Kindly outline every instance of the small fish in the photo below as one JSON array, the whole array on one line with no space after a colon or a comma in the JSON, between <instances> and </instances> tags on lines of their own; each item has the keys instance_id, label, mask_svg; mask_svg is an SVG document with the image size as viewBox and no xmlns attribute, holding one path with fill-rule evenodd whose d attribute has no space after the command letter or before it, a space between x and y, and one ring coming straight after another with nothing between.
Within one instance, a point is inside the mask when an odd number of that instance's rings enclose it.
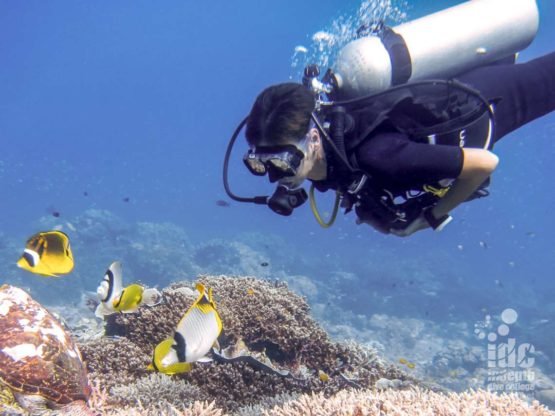
<instances>
[{"instance_id":1,"label":"small fish","mask_svg":"<svg viewBox=\"0 0 555 416\"><path fill-rule=\"evenodd\" d=\"M269 263L267 262L262 262L261 261L260 266L265 267L269 266Z\"/></svg>"},{"instance_id":2,"label":"small fish","mask_svg":"<svg viewBox=\"0 0 555 416\"><path fill-rule=\"evenodd\" d=\"M84 191L83 193L83 197L84 195L85 197L89 195L87 191Z\"/></svg>"},{"instance_id":3,"label":"small fish","mask_svg":"<svg viewBox=\"0 0 555 416\"><path fill-rule=\"evenodd\" d=\"M526 233L527 236L532 238L536 236L536 233L534 232L530 231Z\"/></svg>"},{"instance_id":4,"label":"small fish","mask_svg":"<svg viewBox=\"0 0 555 416\"><path fill-rule=\"evenodd\" d=\"M461 244L458 244L460 245L457 245L457 247L461 252L464 248L465 247Z\"/></svg>"},{"instance_id":5,"label":"small fish","mask_svg":"<svg viewBox=\"0 0 555 416\"><path fill-rule=\"evenodd\" d=\"M484 241L480 241L479 243L480 247L484 248L482 249L487 249L488 247L487 243Z\"/></svg>"},{"instance_id":6,"label":"small fish","mask_svg":"<svg viewBox=\"0 0 555 416\"><path fill-rule=\"evenodd\" d=\"M126 197L122 198L122 201L127 203L130 202L130 197Z\"/></svg>"},{"instance_id":7,"label":"small fish","mask_svg":"<svg viewBox=\"0 0 555 416\"><path fill-rule=\"evenodd\" d=\"M171 375L190 371L194 362L207 362L212 360L205 355L211 350L222 330L221 320L212 297L212 289L206 290L203 284L197 283L196 288L200 294L196 300L181 319L172 338L168 338L157 345L154 351L152 361L148 369Z\"/></svg>"},{"instance_id":8,"label":"small fish","mask_svg":"<svg viewBox=\"0 0 555 416\"><path fill-rule=\"evenodd\" d=\"M21 257L17 262L17 266L33 273L45 276L57 277L61 275L70 273L74 267L73 255L70 247L69 238L66 234L60 231L48 231L38 233L29 238L26 243L26 247Z\"/></svg>"},{"instance_id":9,"label":"small fish","mask_svg":"<svg viewBox=\"0 0 555 416\"><path fill-rule=\"evenodd\" d=\"M409 361L405 358L400 358L399 361L400 364L404 365L410 369L414 369L415 368L415 364Z\"/></svg>"},{"instance_id":10,"label":"small fish","mask_svg":"<svg viewBox=\"0 0 555 416\"><path fill-rule=\"evenodd\" d=\"M154 306L161 302L161 294L156 288L146 288L138 284L132 284L124 288L122 284L122 268L120 262L113 262L105 273L103 280L97 289L97 296L100 302L95 311L95 315L99 318L119 312L124 313L134 313L141 305Z\"/></svg>"},{"instance_id":11,"label":"small fish","mask_svg":"<svg viewBox=\"0 0 555 416\"><path fill-rule=\"evenodd\" d=\"M318 378L323 382L328 382L330 378L328 374L325 372L321 370L318 370Z\"/></svg>"},{"instance_id":12,"label":"small fish","mask_svg":"<svg viewBox=\"0 0 555 416\"><path fill-rule=\"evenodd\" d=\"M230 205L230 203L224 200L220 200L222 199L216 201L216 205L222 207L229 207Z\"/></svg>"},{"instance_id":13,"label":"small fish","mask_svg":"<svg viewBox=\"0 0 555 416\"><path fill-rule=\"evenodd\" d=\"M46 212L56 218L58 218L61 216L61 212L53 206L51 205L47 207Z\"/></svg>"},{"instance_id":14,"label":"small fish","mask_svg":"<svg viewBox=\"0 0 555 416\"><path fill-rule=\"evenodd\" d=\"M248 288L247 291L247 295L252 296L256 293L255 292L252 288Z\"/></svg>"}]
</instances>

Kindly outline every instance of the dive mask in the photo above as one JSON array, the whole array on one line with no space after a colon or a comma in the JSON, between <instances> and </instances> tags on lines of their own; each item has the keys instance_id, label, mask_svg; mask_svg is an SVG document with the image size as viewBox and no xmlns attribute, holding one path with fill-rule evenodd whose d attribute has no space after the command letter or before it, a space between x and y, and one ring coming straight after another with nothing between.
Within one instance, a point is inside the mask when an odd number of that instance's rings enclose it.
<instances>
[{"instance_id":1,"label":"dive mask","mask_svg":"<svg viewBox=\"0 0 555 416\"><path fill-rule=\"evenodd\" d=\"M261 146L249 149L243 158L243 162L252 174L258 176L264 176L267 172L271 183L275 182L286 177L295 176L301 163L305 156L304 152L294 145L284 145L282 146Z\"/></svg>"}]
</instances>

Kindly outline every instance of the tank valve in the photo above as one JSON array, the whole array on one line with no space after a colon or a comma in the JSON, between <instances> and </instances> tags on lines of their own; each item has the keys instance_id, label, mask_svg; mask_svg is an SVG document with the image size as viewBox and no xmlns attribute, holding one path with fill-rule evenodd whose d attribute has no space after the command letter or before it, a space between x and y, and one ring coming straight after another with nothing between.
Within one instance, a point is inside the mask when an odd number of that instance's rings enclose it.
<instances>
[{"instance_id":1,"label":"tank valve","mask_svg":"<svg viewBox=\"0 0 555 416\"><path fill-rule=\"evenodd\" d=\"M303 85L310 89L314 94L318 96L322 94L329 94L332 90L332 86L319 80L320 70L317 64L310 64L305 67L302 80Z\"/></svg>"}]
</instances>

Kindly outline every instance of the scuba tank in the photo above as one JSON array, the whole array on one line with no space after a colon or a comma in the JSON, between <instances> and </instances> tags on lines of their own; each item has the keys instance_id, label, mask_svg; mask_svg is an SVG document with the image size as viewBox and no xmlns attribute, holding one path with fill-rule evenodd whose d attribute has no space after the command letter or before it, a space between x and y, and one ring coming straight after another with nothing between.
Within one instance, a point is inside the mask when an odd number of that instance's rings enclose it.
<instances>
[{"instance_id":1,"label":"scuba tank","mask_svg":"<svg viewBox=\"0 0 555 416\"><path fill-rule=\"evenodd\" d=\"M340 100L381 92L393 86L413 81L436 78L450 78L477 67L493 63L514 54L528 46L536 35L539 23L539 13L535 0L472 0L461 4L397 26L391 29L385 27L380 36L371 35L350 42L340 51L333 69L335 92Z\"/></svg>"}]
</instances>

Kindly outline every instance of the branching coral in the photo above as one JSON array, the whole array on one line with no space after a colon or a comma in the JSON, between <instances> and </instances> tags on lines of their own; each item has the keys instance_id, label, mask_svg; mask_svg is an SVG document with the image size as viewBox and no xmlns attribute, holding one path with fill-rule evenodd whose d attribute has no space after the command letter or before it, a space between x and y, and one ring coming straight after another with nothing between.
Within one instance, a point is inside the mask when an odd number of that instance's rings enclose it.
<instances>
[{"instance_id":1,"label":"branching coral","mask_svg":"<svg viewBox=\"0 0 555 416\"><path fill-rule=\"evenodd\" d=\"M358 391L348 390L341 391L327 399L323 394L304 395L295 400L261 413L266 416L302 416L306 415L323 416L329 415L340 416L381 416L390 415L401 416L432 415L436 416L475 415L501 416L514 415L545 416L554 415L536 402L529 404L521 400L515 395L498 395L484 391L471 392L459 394L442 394L413 388L405 391L388 390L382 391L362 390Z\"/></svg>"},{"instance_id":2,"label":"branching coral","mask_svg":"<svg viewBox=\"0 0 555 416\"><path fill-rule=\"evenodd\" d=\"M192 385L181 379L173 377L169 377L158 373L155 373L139 379L132 383L113 387L110 391L111 400L123 406L136 406L140 403L145 408L154 410L172 406L179 409L183 409L194 402L203 399L203 393L199 387Z\"/></svg>"},{"instance_id":3,"label":"branching coral","mask_svg":"<svg viewBox=\"0 0 555 416\"><path fill-rule=\"evenodd\" d=\"M80 344L79 347L88 370L90 379L95 380L105 389L110 390L113 386L131 383L137 379L147 374L147 366L152 358L144 353L134 344L124 338L112 339L114 338L105 338Z\"/></svg>"},{"instance_id":4,"label":"branching coral","mask_svg":"<svg viewBox=\"0 0 555 416\"><path fill-rule=\"evenodd\" d=\"M234 415L237 416L259 416L263 414L263 412L273 408L277 406L282 406L286 403L293 401L299 398L300 394L290 393L283 394L279 394L275 396L271 397L266 397L262 399L262 400L255 404L244 406L238 409L237 410Z\"/></svg>"},{"instance_id":5,"label":"branching coral","mask_svg":"<svg viewBox=\"0 0 555 416\"><path fill-rule=\"evenodd\" d=\"M100 410L99 416L226 416L226 414L213 403L215 402L195 402L183 408L179 408L168 404L162 404L153 408L147 408L140 404L134 407L123 407L111 408L108 410Z\"/></svg>"}]
</instances>

